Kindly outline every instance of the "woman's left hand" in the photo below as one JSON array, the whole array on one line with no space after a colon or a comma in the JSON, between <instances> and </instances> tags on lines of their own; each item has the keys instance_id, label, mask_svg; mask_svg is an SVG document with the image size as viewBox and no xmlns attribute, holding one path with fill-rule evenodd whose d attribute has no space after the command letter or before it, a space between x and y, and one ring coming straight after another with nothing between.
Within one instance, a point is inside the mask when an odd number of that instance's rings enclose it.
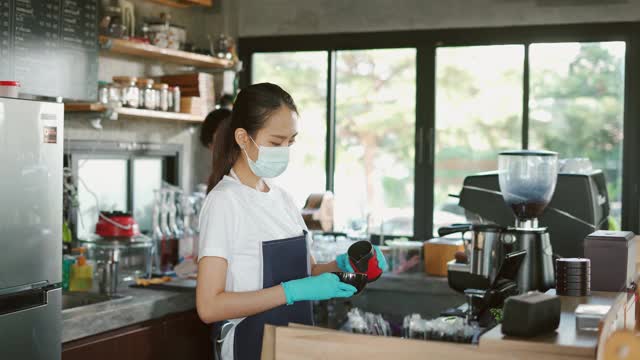
<instances>
[{"instance_id":1,"label":"woman's left hand","mask_svg":"<svg viewBox=\"0 0 640 360\"><path fill-rule=\"evenodd\" d=\"M348 254L344 253L337 256L336 259L336 263L340 270L344 272L355 272L349 261ZM379 268L384 272L388 272L388 264L384 256L379 247L374 245L373 247L375 250Z\"/></svg>"}]
</instances>

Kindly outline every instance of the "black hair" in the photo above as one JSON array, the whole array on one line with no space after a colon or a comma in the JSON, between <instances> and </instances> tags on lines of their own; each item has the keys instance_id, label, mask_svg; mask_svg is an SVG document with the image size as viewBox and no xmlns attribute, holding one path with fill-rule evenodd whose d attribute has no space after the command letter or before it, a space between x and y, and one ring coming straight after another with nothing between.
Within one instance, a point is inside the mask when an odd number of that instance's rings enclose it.
<instances>
[{"instance_id":1,"label":"black hair","mask_svg":"<svg viewBox=\"0 0 640 360\"><path fill-rule=\"evenodd\" d=\"M225 108L221 108L210 112L207 116L202 124L200 131L200 136L199 136L202 146L207 147L213 142L214 134L219 127L221 123L228 120L231 115L231 111Z\"/></svg>"},{"instance_id":2,"label":"black hair","mask_svg":"<svg viewBox=\"0 0 640 360\"><path fill-rule=\"evenodd\" d=\"M223 94L220 98L218 102L218 105L223 108L231 107L233 105L234 99L233 95L229 94Z\"/></svg>"},{"instance_id":3,"label":"black hair","mask_svg":"<svg viewBox=\"0 0 640 360\"><path fill-rule=\"evenodd\" d=\"M250 136L255 137L256 133L262 128L271 114L275 111L284 106L297 113L297 108L291 95L277 85L269 83L259 83L247 87L240 91L233 105L233 109L230 121L223 122L217 131L214 141L212 168L212 173L209 179L208 192L212 189L231 169L239 157L241 149L235 140L235 131L239 128L245 129Z\"/></svg>"}]
</instances>

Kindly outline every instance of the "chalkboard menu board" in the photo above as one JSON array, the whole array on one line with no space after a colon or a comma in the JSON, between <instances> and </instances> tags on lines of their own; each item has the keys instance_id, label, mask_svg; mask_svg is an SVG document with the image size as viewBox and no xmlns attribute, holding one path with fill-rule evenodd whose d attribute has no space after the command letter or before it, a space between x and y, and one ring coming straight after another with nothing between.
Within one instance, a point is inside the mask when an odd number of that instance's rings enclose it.
<instances>
[{"instance_id":1,"label":"chalkboard menu board","mask_svg":"<svg viewBox=\"0 0 640 360\"><path fill-rule=\"evenodd\" d=\"M0 0L0 80L18 80L21 84L20 92L33 95L92 101L97 98L98 47L97 40L98 0Z\"/></svg>"}]
</instances>

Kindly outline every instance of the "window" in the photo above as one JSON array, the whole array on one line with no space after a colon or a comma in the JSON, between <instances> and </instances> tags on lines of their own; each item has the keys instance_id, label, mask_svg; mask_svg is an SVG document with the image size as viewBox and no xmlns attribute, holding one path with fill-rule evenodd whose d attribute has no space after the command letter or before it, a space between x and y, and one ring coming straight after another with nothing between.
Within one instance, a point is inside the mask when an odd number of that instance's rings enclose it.
<instances>
[{"instance_id":1,"label":"window","mask_svg":"<svg viewBox=\"0 0 640 360\"><path fill-rule=\"evenodd\" d=\"M78 195L79 209L77 229L77 234L78 238L85 238L90 234L95 233L95 227L98 211L123 211L127 210L127 187L128 171L126 159L83 159L78 161L78 167L77 172L79 181L78 188Z\"/></svg>"},{"instance_id":2,"label":"window","mask_svg":"<svg viewBox=\"0 0 640 360\"><path fill-rule=\"evenodd\" d=\"M497 169L497 153L503 150L521 148L524 45L499 45L497 46L482 46L438 48L436 54L436 126L434 196L434 210L433 229L435 233L440 226L466 222L464 211L458 204L458 200L448 195L460 193L465 177L470 174Z\"/></svg>"},{"instance_id":3,"label":"window","mask_svg":"<svg viewBox=\"0 0 640 360\"><path fill-rule=\"evenodd\" d=\"M313 93L316 122L323 126L312 149L301 152L317 154L325 149L326 157L315 157L307 172L315 174L326 169L326 188L335 192L335 231L381 233L388 235L408 235L428 240L440 226L466 221L466 216L453 195L459 195L465 176L479 172L497 170L497 154L503 150L524 148L556 150L561 158L590 158L594 169L602 169L607 179L611 209L610 226L640 231L640 207L635 200L640 173L633 168L623 172L623 151L626 164L631 163L639 149L640 123L632 121L640 111L640 105L625 102L625 91L636 97L637 87L625 84L625 78L637 78L636 74L626 73L625 62L640 62L640 52L630 49L638 44L630 42L638 23L525 27L508 29L441 30L248 38L241 39L243 56L251 68L251 82L272 81L284 85L297 100ZM295 165L294 182L317 180ZM299 195L301 200L310 190L300 186ZM626 196L622 200L623 183Z\"/></svg>"},{"instance_id":4,"label":"window","mask_svg":"<svg viewBox=\"0 0 640 360\"><path fill-rule=\"evenodd\" d=\"M603 42L599 43L568 43L532 44L530 48L530 99L529 103L530 119L530 147L549 149L558 152L561 158L587 157L591 160L594 168L603 170L607 179L613 224L613 228L619 228L621 212L622 162L624 95L624 76L625 42Z\"/></svg>"},{"instance_id":5,"label":"window","mask_svg":"<svg viewBox=\"0 0 640 360\"><path fill-rule=\"evenodd\" d=\"M357 230L367 225L370 232L392 235L413 235L414 164L416 60L416 49L383 49L370 50L339 51L337 55L336 86L336 167L334 176L336 201L335 209L337 229Z\"/></svg>"},{"instance_id":6,"label":"window","mask_svg":"<svg viewBox=\"0 0 640 360\"><path fill-rule=\"evenodd\" d=\"M163 179L162 166L162 158L139 158L133 160L133 214L142 230L152 230L152 215L154 199L153 190L161 188Z\"/></svg>"},{"instance_id":7,"label":"window","mask_svg":"<svg viewBox=\"0 0 640 360\"><path fill-rule=\"evenodd\" d=\"M160 188L163 181L178 185L179 174L177 170L181 146L169 145L135 144L132 148L119 143L102 143L98 146L90 142L78 141L65 141L65 167L70 168L74 182L78 190L78 208L76 216L70 218L75 237L83 240L95 232L95 225L98 219L98 211L120 211L131 212L143 233L150 233L152 225L153 190Z\"/></svg>"},{"instance_id":8,"label":"window","mask_svg":"<svg viewBox=\"0 0 640 360\"><path fill-rule=\"evenodd\" d=\"M287 189L301 209L310 193L324 192L326 185L326 138L327 130L326 123L327 73L327 52L285 52L283 53L259 53L253 55L253 83L269 82L277 84L292 95L300 112L300 128L296 142L292 147L290 163L288 169L282 176L277 178L278 184Z\"/></svg>"}]
</instances>

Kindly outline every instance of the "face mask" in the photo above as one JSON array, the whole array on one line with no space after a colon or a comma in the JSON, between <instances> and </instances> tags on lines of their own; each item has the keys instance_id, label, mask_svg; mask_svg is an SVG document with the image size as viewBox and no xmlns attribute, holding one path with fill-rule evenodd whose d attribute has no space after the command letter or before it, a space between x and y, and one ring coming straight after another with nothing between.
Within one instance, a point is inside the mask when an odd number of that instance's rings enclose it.
<instances>
[{"instance_id":1,"label":"face mask","mask_svg":"<svg viewBox=\"0 0 640 360\"><path fill-rule=\"evenodd\" d=\"M244 150L250 168L256 176L263 178L273 178L282 174L287 169L289 158L289 147L277 146L274 147L258 146L250 136L251 141L259 148L258 157L255 162L251 159L245 149Z\"/></svg>"}]
</instances>

